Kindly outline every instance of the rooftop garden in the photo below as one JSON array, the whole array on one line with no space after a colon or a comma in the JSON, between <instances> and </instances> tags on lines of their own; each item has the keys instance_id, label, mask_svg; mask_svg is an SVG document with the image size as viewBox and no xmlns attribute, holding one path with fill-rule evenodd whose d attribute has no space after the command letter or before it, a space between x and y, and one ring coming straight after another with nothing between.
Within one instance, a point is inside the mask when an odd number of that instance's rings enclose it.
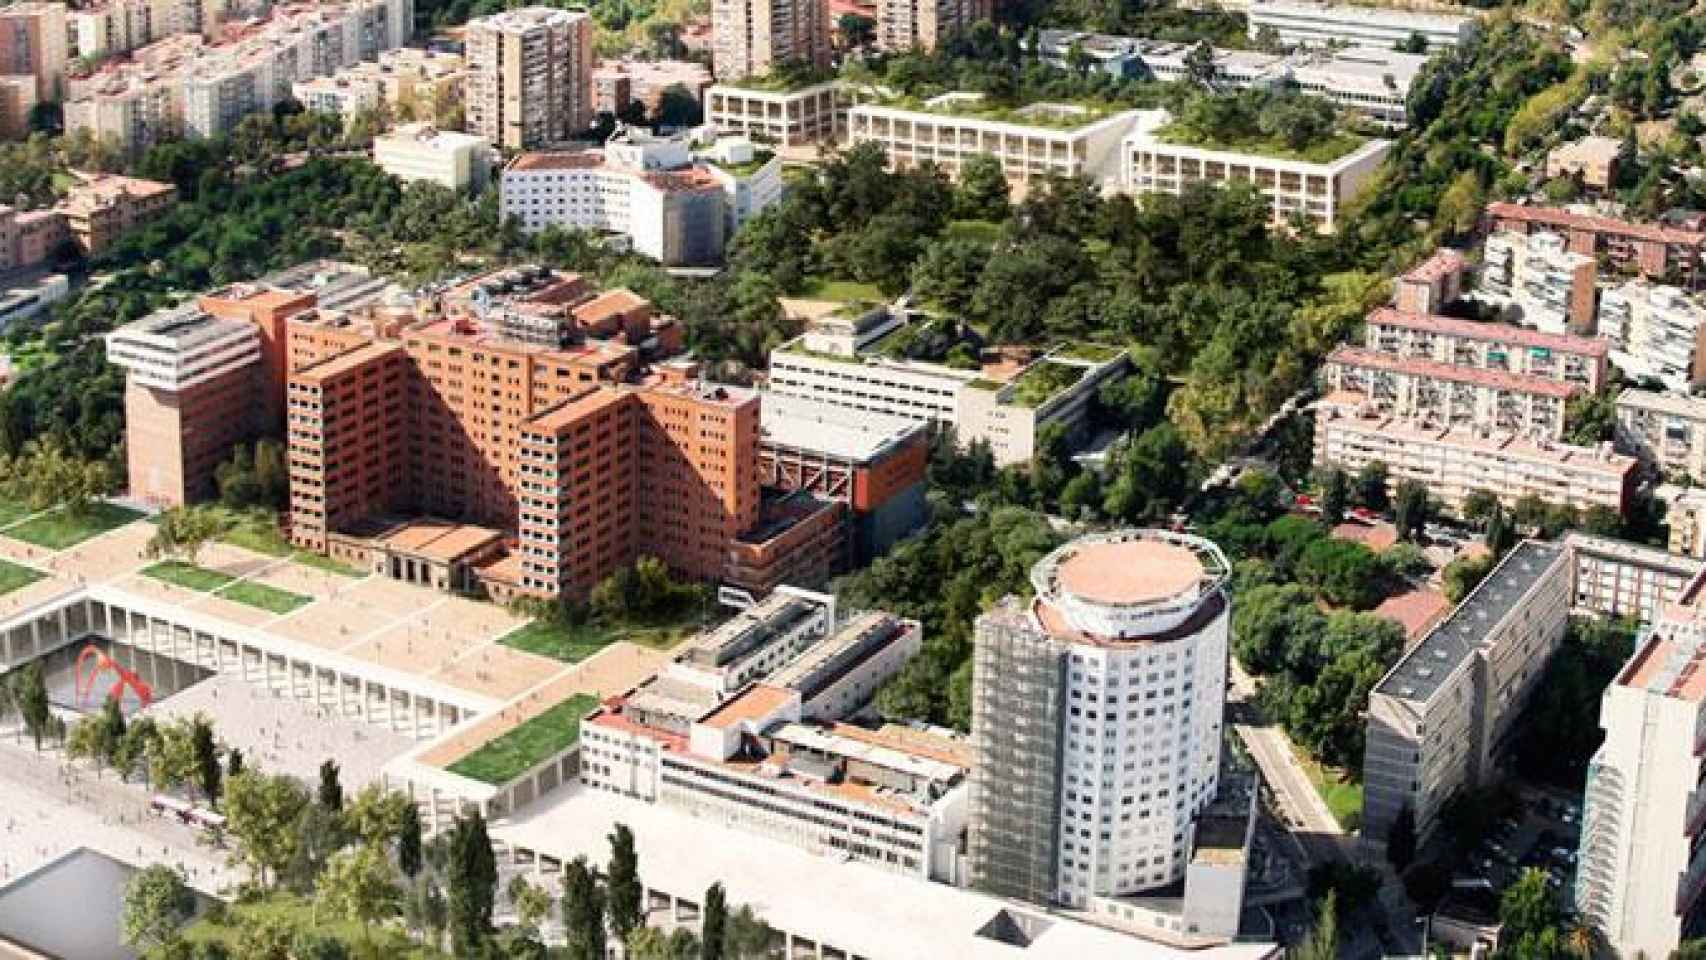
<instances>
[{"instance_id":1,"label":"rooftop garden","mask_svg":"<svg viewBox=\"0 0 1706 960\"><path fill-rule=\"evenodd\" d=\"M1049 129L1072 130L1081 128L1132 108L1126 105L1089 97L1028 101L1000 99L970 92L954 91L946 95L921 97L904 94L876 95L862 99L877 105L942 115L963 117Z\"/></svg>"},{"instance_id":2,"label":"rooftop garden","mask_svg":"<svg viewBox=\"0 0 1706 960\"><path fill-rule=\"evenodd\" d=\"M747 177L756 173L774 158L774 152L761 149L755 149L751 160L739 163L732 163L715 160L712 161L718 168L736 177Z\"/></svg>"},{"instance_id":3,"label":"rooftop garden","mask_svg":"<svg viewBox=\"0 0 1706 960\"><path fill-rule=\"evenodd\" d=\"M131 522L142 516L140 512L110 503L97 501L75 508L69 505L39 514L6 529L4 535L54 550L65 549Z\"/></svg>"},{"instance_id":4,"label":"rooftop garden","mask_svg":"<svg viewBox=\"0 0 1706 960\"><path fill-rule=\"evenodd\" d=\"M1011 402L1018 406L1033 408L1040 406L1062 391L1074 385L1084 376L1086 368L1044 360L1031 366L1015 381Z\"/></svg>"},{"instance_id":5,"label":"rooftop garden","mask_svg":"<svg viewBox=\"0 0 1706 960\"><path fill-rule=\"evenodd\" d=\"M836 71L830 69L818 68L808 63L790 61L775 65L766 73L727 82L729 86L758 91L783 93L798 90L837 79Z\"/></svg>"},{"instance_id":6,"label":"rooftop garden","mask_svg":"<svg viewBox=\"0 0 1706 960\"><path fill-rule=\"evenodd\" d=\"M962 369L977 369L981 345L972 331L954 319L941 317L906 324L879 342L878 352L891 359L944 363Z\"/></svg>"},{"instance_id":7,"label":"rooftop garden","mask_svg":"<svg viewBox=\"0 0 1706 960\"><path fill-rule=\"evenodd\" d=\"M809 299L844 302L851 305L857 304L866 309L884 301L883 293L875 284L817 276L807 279L799 295L802 299Z\"/></svg>"},{"instance_id":8,"label":"rooftop garden","mask_svg":"<svg viewBox=\"0 0 1706 960\"><path fill-rule=\"evenodd\" d=\"M540 762L569 748L577 742L580 722L599 704L597 698L589 694L576 694L483 745L449 766L449 772L496 786L507 783Z\"/></svg>"},{"instance_id":9,"label":"rooftop garden","mask_svg":"<svg viewBox=\"0 0 1706 960\"><path fill-rule=\"evenodd\" d=\"M1061 345L1055 351L1056 356L1098 364L1108 363L1116 359L1124 353L1123 349L1102 344L1083 341L1073 341Z\"/></svg>"},{"instance_id":10,"label":"rooftop garden","mask_svg":"<svg viewBox=\"0 0 1706 960\"><path fill-rule=\"evenodd\" d=\"M187 589L212 595L230 601L277 614L288 613L310 602L311 597L252 581L244 580L220 571L200 566L191 561L176 559L169 559L152 564L141 571L142 575Z\"/></svg>"},{"instance_id":11,"label":"rooftop garden","mask_svg":"<svg viewBox=\"0 0 1706 960\"><path fill-rule=\"evenodd\" d=\"M1368 139L1340 127L1335 109L1324 100L1288 91L1249 89L1232 96L1196 95L1184 101L1167 124L1153 134L1161 142L1316 163L1330 163L1361 147Z\"/></svg>"}]
</instances>

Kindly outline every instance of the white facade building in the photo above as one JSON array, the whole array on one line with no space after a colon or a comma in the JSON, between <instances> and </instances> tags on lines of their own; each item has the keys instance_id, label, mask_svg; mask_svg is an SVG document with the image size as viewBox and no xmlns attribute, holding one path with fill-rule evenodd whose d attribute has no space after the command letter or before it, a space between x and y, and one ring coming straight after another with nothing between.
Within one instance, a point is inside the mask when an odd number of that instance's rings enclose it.
<instances>
[{"instance_id":1,"label":"white facade building","mask_svg":"<svg viewBox=\"0 0 1706 960\"><path fill-rule=\"evenodd\" d=\"M1684 937L1698 934L1702 891L1706 889L1706 857L1699 839L1706 824L1706 786L1701 785L1700 758L1706 747L1706 630L1702 604L1706 577L1696 577L1675 604L1665 608L1638 644L1636 652L1602 695L1600 721L1606 738L1588 767L1575 896L1576 909L1618 956L1670 956Z\"/></svg>"},{"instance_id":2,"label":"white facade building","mask_svg":"<svg viewBox=\"0 0 1706 960\"><path fill-rule=\"evenodd\" d=\"M1010 597L978 619L974 670L972 818L968 845L972 885L986 892L1119 918L1124 899L1186 879L1184 916L1193 915L1188 872L1198 840L1198 818L1218 796L1230 612L1224 586L1230 569L1222 552L1204 539L1160 531L1127 531L1079 537L1044 558L1031 571L1035 600ZM1198 929L1167 928L1183 936L1227 935L1228 931L1201 929L1201 917L1225 913L1198 910Z\"/></svg>"},{"instance_id":3,"label":"white facade building","mask_svg":"<svg viewBox=\"0 0 1706 960\"><path fill-rule=\"evenodd\" d=\"M191 303L157 312L106 335L108 361L128 370L131 383L151 388L180 392L261 360L259 332L253 324L213 317Z\"/></svg>"},{"instance_id":4,"label":"white facade building","mask_svg":"<svg viewBox=\"0 0 1706 960\"><path fill-rule=\"evenodd\" d=\"M1706 379L1706 306L1679 288L1633 280L1603 291L1598 308L1598 333L1612 344L1617 365L1634 377L1657 377L1671 390L1685 393Z\"/></svg>"},{"instance_id":5,"label":"white facade building","mask_svg":"<svg viewBox=\"0 0 1706 960\"><path fill-rule=\"evenodd\" d=\"M875 142L883 147L892 166L908 169L930 160L955 177L966 159L988 153L1001 162L1010 185L1048 176L1087 177L1098 181L1110 178L1117 171L1120 143L1145 111L1129 110L1111 113L1071 103L1034 103L998 118L983 106L981 94L953 91L912 107L875 102L855 104L848 113L848 144Z\"/></svg>"},{"instance_id":6,"label":"white facade building","mask_svg":"<svg viewBox=\"0 0 1706 960\"><path fill-rule=\"evenodd\" d=\"M685 138L658 139L634 135L612 139L603 150L525 153L508 163L501 176L501 208L503 217L517 217L527 232L536 232L550 226L595 230L624 235L634 250L667 265L701 265L721 262L730 218L725 181L712 174L707 166L694 162Z\"/></svg>"},{"instance_id":7,"label":"white facade building","mask_svg":"<svg viewBox=\"0 0 1706 960\"><path fill-rule=\"evenodd\" d=\"M1593 257L1567 250L1565 237L1550 233L1522 234L1500 230L1486 238L1476 294L1481 299L1504 305L1515 312L1514 321L1551 333L1593 334L1595 323L1595 281L1597 265Z\"/></svg>"},{"instance_id":8,"label":"white facade building","mask_svg":"<svg viewBox=\"0 0 1706 960\"><path fill-rule=\"evenodd\" d=\"M1685 475L1697 481L1706 481L1706 399L1628 387L1616 399L1616 439L1620 448L1640 456L1642 460L1668 473Z\"/></svg>"},{"instance_id":9,"label":"white facade building","mask_svg":"<svg viewBox=\"0 0 1706 960\"><path fill-rule=\"evenodd\" d=\"M477 190L489 180L491 149L483 138L451 131L442 131L427 122L403 125L374 139L374 160L376 165L404 182L427 181L455 190Z\"/></svg>"},{"instance_id":10,"label":"white facade building","mask_svg":"<svg viewBox=\"0 0 1706 960\"><path fill-rule=\"evenodd\" d=\"M847 117L852 98L840 81L833 80L791 89L774 89L766 86L720 83L707 89L704 100L706 122L721 134L746 136L758 142L783 149L838 142L847 129Z\"/></svg>"},{"instance_id":11,"label":"white facade building","mask_svg":"<svg viewBox=\"0 0 1706 960\"><path fill-rule=\"evenodd\" d=\"M1250 0L1246 13L1250 38L1256 39L1263 28L1272 28L1285 46L1325 46L1332 44L1388 49L1418 33L1424 38L1430 51L1455 46L1468 40L1477 30L1475 17L1353 4L1310 2L1306 0Z\"/></svg>"},{"instance_id":12,"label":"white facade building","mask_svg":"<svg viewBox=\"0 0 1706 960\"><path fill-rule=\"evenodd\" d=\"M1340 208L1374 176L1392 146L1389 140L1371 139L1331 162L1319 163L1172 143L1164 139L1164 129L1172 119L1166 110L1145 111L1121 146L1120 188L1132 194L1161 193L1182 194L1187 187L1203 181L1211 184L1252 183L1270 202L1275 222L1283 222L1299 214L1322 230L1336 229Z\"/></svg>"}]
</instances>

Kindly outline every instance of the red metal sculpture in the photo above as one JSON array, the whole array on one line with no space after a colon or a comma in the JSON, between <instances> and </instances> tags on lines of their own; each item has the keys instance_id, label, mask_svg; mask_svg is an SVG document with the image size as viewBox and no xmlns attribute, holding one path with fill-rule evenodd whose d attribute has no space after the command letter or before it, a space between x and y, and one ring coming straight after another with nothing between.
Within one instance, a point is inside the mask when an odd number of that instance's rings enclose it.
<instances>
[{"instance_id":1,"label":"red metal sculpture","mask_svg":"<svg viewBox=\"0 0 1706 960\"><path fill-rule=\"evenodd\" d=\"M126 685L135 692L144 708L152 702L152 688L132 671L122 666L97 646L91 643L80 652L74 667L75 689L78 705L86 705L100 674L110 670L118 676L108 693L108 698L122 698ZM85 674L85 664L91 657L95 658L95 665Z\"/></svg>"}]
</instances>

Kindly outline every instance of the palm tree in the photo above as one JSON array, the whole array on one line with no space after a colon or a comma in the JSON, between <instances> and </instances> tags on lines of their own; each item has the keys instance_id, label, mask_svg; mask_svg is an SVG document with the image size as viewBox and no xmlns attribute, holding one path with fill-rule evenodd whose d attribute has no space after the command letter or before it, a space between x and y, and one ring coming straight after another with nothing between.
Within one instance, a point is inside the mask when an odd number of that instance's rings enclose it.
<instances>
[{"instance_id":1,"label":"palm tree","mask_svg":"<svg viewBox=\"0 0 1706 960\"><path fill-rule=\"evenodd\" d=\"M1597 955L1600 942L1598 932L1591 924L1579 918L1568 929L1565 936L1565 944L1570 953L1582 960L1590 960Z\"/></svg>"}]
</instances>

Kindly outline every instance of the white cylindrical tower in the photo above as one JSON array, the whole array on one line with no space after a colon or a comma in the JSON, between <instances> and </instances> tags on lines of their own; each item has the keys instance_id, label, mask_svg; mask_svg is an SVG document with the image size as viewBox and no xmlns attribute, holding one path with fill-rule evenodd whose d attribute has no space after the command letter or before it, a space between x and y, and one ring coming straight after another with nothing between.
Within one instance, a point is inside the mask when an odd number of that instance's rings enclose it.
<instances>
[{"instance_id":1,"label":"white cylindrical tower","mask_svg":"<svg viewBox=\"0 0 1706 960\"><path fill-rule=\"evenodd\" d=\"M1030 612L1034 626L1063 650L1059 730L1059 843L1056 899L1069 906L1086 906L1092 897L1120 896L1154 889L1182 880L1190 857L1195 816L1215 797L1219 771L1230 612L1224 588L1229 566L1219 548L1199 537L1147 530L1084 536L1047 555L1031 572L1036 594Z\"/></svg>"}]
</instances>

